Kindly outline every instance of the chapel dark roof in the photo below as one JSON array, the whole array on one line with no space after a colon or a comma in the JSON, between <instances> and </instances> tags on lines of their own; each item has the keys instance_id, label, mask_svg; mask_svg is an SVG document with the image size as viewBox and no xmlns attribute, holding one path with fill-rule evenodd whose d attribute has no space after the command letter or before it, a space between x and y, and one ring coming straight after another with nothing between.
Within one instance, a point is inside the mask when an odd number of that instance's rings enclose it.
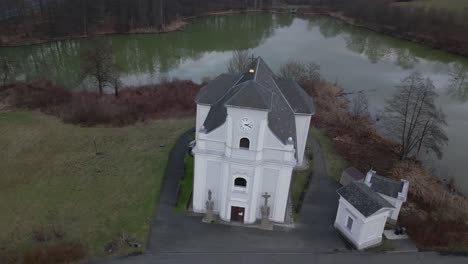
<instances>
[{"instance_id":1,"label":"chapel dark roof","mask_svg":"<svg viewBox=\"0 0 468 264\"><path fill-rule=\"evenodd\" d=\"M289 137L293 138L294 143L296 143L296 139L295 114L313 115L314 111L312 100L298 84L291 80L276 77L275 75L261 57L259 57L251 63L248 69L242 74L237 75L229 74L222 74L201 89L196 98L196 103L201 104L210 105L211 107L203 126L208 133L222 125L225 121L227 116L227 111L226 106L258 109L268 111L268 125L271 131L286 145ZM254 70L254 73L249 72L250 68Z\"/></svg>"},{"instance_id":2,"label":"chapel dark roof","mask_svg":"<svg viewBox=\"0 0 468 264\"><path fill-rule=\"evenodd\" d=\"M352 182L352 183L341 188L337 190L337 193L347 201L363 215L366 217L368 217L372 215L378 211L384 208L394 208L391 204L374 191L368 186L364 183L358 182Z\"/></svg>"},{"instance_id":3,"label":"chapel dark roof","mask_svg":"<svg viewBox=\"0 0 468 264\"><path fill-rule=\"evenodd\" d=\"M392 179L374 174L371 179L370 181L371 185L371 189L376 192L395 198L397 198L399 192L402 192L404 184L402 181Z\"/></svg>"},{"instance_id":4,"label":"chapel dark roof","mask_svg":"<svg viewBox=\"0 0 468 264\"><path fill-rule=\"evenodd\" d=\"M354 180L361 180L365 178L365 174L364 174L360 171L357 169L353 167L349 167L344 170L344 171L347 175L351 176Z\"/></svg>"}]
</instances>

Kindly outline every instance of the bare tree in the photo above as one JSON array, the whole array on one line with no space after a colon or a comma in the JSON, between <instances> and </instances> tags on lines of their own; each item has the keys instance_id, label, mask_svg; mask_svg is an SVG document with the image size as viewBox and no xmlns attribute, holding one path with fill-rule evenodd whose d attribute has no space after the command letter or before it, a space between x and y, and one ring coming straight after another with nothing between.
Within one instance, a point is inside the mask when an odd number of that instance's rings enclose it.
<instances>
[{"instance_id":1,"label":"bare tree","mask_svg":"<svg viewBox=\"0 0 468 264\"><path fill-rule=\"evenodd\" d=\"M227 64L227 69L229 73L241 73L245 71L248 67L250 65L249 56L249 52L246 50L235 50L233 53L232 57L230 59Z\"/></svg>"},{"instance_id":2,"label":"bare tree","mask_svg":"<svg viewBox=\"0 0 468 264\"><path fill-rule=\"evenodd\" d=\"M114 93L115 97L119 97L120 88L122 85L122 83L119 77L117 76L119 75L115 75L113 79L112 77L112 85L114 89Z\"/></svg>"},{"instance_id":3,"label":"bare tree","mask_svg":"<svg viewBox=\"0 0 468 264\"><path fill-rule=\"evenodd\" d=\"M449 93L451 94L458 99L464 102L468 100L468 66L464 66L464 65L460 63L456 63L451 69L449 73L450 77L449 84Z\"/></svg>"},{"instance_id":4,"label":"bare tree","mask_svg":"<svg viewBox=\"0 0 468 264\"><path fill-rule=\"evenodd\" d=\"M422 149L435 153L440 160L442 156L441 146L447 144L448 139L442 127L446 125L445 117L441 110L436 107L435 100L438 95L432 82L429 78L425 79L419 72L414 72L401 81L401 85L397 86L397 93L387 101L383 118L384 124L387 130L392 137L398 140L401 145L400 156L402 160L409 158L413 154L418 155Z\"/></svg>"},{"instance_id":5,"label":"bare tree","mask_svg":"<svg viewBox=\"0 0 468 264\"><path fill-rule=\"evenodd\" d=\"M309 80L320 80L321 77L319 72L320 70L320 65L313 63L305 63L298 61L294 60L290 60L285 63L280 67L279 74L282 77L286 78L290 78L298 82L303 82Z\"/></svg>"},{"instance_id":6,"label":"bare tree","mask_svg":"<svg viewBox=\"0 0 468 264\"><path fill-rule=\"evenodd\" d=\"M82 56L84 62L83 67L83 71L84 75L92 78L97 84L100 95L102 95L106 86L112 86L116 83L117 77L117 71L116 66L113 60L112 52L112 48L109 42L102 40L93 40L93 44L91 48L85 51Z\"/></svg>"},{"instance_id":7,"label":"bare tree","mask_svg":"<svg viewBox=\"0 0 468 264\"><path fill-rule=\"evenodd\" d=\"M0 57L0 70L1 86L4 86L7 82L7 81L11 79L14 74L15 69L14 62L8 58L6 57Z\"/></svg>"},{"instance_id":8,"label":"bare tree","mask_svg":"<svg viewBox=\"0 0 468 264\"><path fill-rule=\"evenodd\" d=\"M351 112L352 116L356 119L364 118L365 117L369 117L368 104L368 99L364 93L360 92L353 96L351 107Z\"/></svg>"}]
</instances>

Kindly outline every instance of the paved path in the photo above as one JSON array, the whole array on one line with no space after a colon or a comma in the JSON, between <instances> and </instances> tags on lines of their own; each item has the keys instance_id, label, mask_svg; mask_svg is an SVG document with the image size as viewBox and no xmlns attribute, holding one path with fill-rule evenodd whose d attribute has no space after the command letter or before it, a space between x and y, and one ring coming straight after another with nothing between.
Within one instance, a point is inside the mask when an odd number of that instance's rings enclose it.
<instances>
[{"instance_id":1,"label":"paved path","mask_svg":"<svg viewBox=\"0 0 468 264\"><path fill-rule=\"evenodd\" d=\"M188 142L192 131L188 131L176 143L170 155L163 182L155 217L151 227L148 247L145 255L101 261L94 263L125 264L173 263L221 263L225 264L252 263L378 263L386 264L403 263L448 263L452 264L466 263L467 259L460 257L445 257L435 253L395 253L389 254L365 253L347 250L344 244L332 227L337 206L337 196L335 191L339 185L330 178L326 176L325 169L319 145L313 141L314 165L314 173L307 192L296 228L289 231L268 231L215 224L203 224L200 217L190 217L175 212L174 205L177 198L177 186L180 178L183 174L183 160Z\"/></svg>"},{"instance_id":2,"label":"paved path","mask_svg":"<svg viewBox=\"0 0 468 264\"><path fill-rule=\"evenodd\" d=\"M147 252L152 254L169 253L231 253L248 252L252 253L263 252L331 252L347 250L344 243L339 237L332 226L337 206L337 197L336 190L338 186L332 179L326 176L318 144L314 144L314 152L316 157L314 161L314 173L302 207L302 212L295 229L287 231L270 231L217 224L205 224L201 222L201 217L191 217L174 212L176 197L177 184L183 173L183 158L188 137L186 133L176 144L170 156L168 165L155 218L152 224Z\"/></svg>"}]
</instances>

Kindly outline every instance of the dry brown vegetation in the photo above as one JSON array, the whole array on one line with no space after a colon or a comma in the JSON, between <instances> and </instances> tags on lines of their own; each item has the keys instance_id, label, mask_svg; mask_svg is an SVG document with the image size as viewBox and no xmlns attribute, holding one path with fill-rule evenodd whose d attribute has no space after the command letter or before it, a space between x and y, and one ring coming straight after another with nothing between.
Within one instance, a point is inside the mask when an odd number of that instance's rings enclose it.
<instances>
[{"instance_id":1,"label":"dry brown vegetation","mask_svg":"<svg viewBox=\"0 0 468 264\"><path fill-rule=\"evenodd\" d=\"M408 231L420 248L428 249L458 251L468 251L468 200L453 190L442 184L438 178L432 175L422 167L418 161L400 161L398 157L398 145L380 136L374 128L372 122L368 116L353 116L352 112L348 110L348 102L343 96L343 91L339 86L320 81L303 83L303 87L313 97L316 108L316 114L313 121L315 126L326 129L328 135L332 140L334 148L349 164L366 172L371 166L381 174L399 179L406 179L410 181L410 190L409 199L402 211L400 217L400 223L408 228Z\"/></svg>"},{"instance_id":2,"label":"dry brown vegetation","mask_svg":"<svg viewBox=\"0 0 468 264\"><path fill-rule=\"evenodd\" d=\"M85 251L82 245L76 243L64 242L64 243L44 245L39 245L32 249L24 252L22 254L16 255L0 256L0 262L6 264L52 264L73 263L77 262L85 257Z\"/></svg>"},{"instance_id":3,"label":"dry brown vegetation","mask_svg":"<svg viewBox=\"0 0 468 264\"><path fill-rule=\"evenodd\" d=\"M150 118L183 117L195 113L195 106L194 99L201 86L190 81L180 81L164 82L160 84L140 87L131 87L120 92L118 97L111 95L100 95L95 92L71 92L48 81L36 81L30 83L16 82L0 88L0 100L16 108L38 110L61 117L64 121L89 126L101 124L114 125L125 125Z\"/></svg>"},{"instance_id":4,"label":"dry brown vegetation","mask_svg":"<svg viewBox=\"0 0 468 264\"><path fill-rule=\"evenodd\" d=\"M394 163L398 160L398 156L395 151L397 145L385 139L377 134L368 116L353 116L348 109L348 101L343 96L343 91L339 86L322 81L316 81L314 82L305 82L303 86L307 93L313 96L316 109L316 114L313 121L316 126L320 128L325 128L329 137L333 139L334 146L340 155L360 170L366 171L372 166L381 173L390 173Z\"/></svg>"}]
</instances>

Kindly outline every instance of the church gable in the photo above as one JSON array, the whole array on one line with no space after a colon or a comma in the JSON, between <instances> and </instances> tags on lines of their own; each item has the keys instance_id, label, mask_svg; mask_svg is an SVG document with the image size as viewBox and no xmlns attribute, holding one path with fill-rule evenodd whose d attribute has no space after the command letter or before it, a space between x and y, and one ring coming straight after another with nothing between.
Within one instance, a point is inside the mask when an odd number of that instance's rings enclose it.
<instances>
[{"instance_id":1,"label":"church gable","mask_svg":"<svg viewBox=\"0 0 468 264\"><path fill-rule=\"evenodd\" d=\"M257 58L246 71L242 76L230 75L221 75L201 90L197 96L197 104L209 104L211 108L203 124L207 133L209 133L226 122L227 113L226 106L264 110L268 111L268 125L273 134L284 144L287 144L290 137L296 144L296 135L295 113L302 114L313 115L313 107L311 99L308 95L304 96L305 92L292 80L282 79L277 78L268 66L261 58Z\"/></svg>"}]
</instances>

